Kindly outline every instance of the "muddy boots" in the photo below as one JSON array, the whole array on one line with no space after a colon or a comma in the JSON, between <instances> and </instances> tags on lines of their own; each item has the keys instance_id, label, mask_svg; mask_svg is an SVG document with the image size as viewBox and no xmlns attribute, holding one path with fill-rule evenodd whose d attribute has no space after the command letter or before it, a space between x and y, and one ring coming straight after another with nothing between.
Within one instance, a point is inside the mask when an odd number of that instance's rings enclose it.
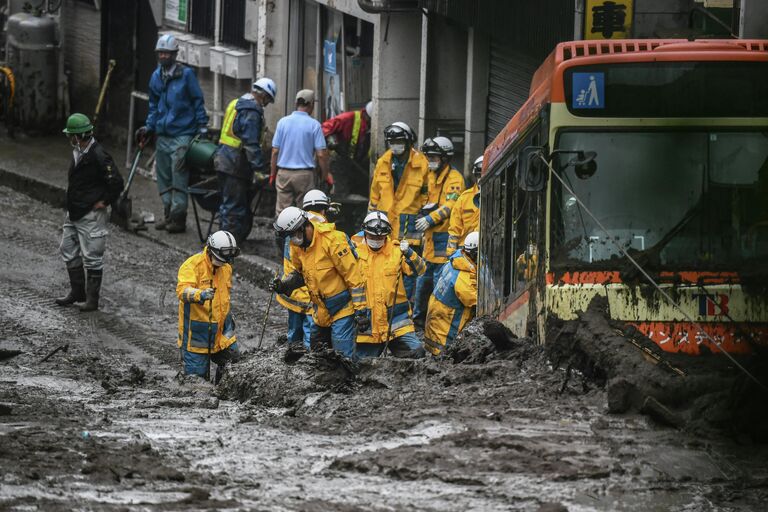
<instances>
[{"instance_id":1,"label":"muddy boots","mask_svg":"<svg viewBox=\"0 0 768 512\"><path fill-rule=\"evenodd\" d=\"M80 307L80 312L98 311L100 291L102 280L103 270L99 269L100 270L89 270L88 273L86 285L86 303Z\"/></svg>"},{"instance_id":2,"label":"muddy boots","mask_svg":"<svg viewBox=\"0 0 768 512\"><path fill-rule=\"evenodd\" d=\"M167 224L165 228L168 233L184 233L186 230L186 217L172 217Z\"/></svg>"},{"instance_id":3,"label":"muddy boots","mask_svg":"<svg viewBox=\"0 0 768 512\"><path fill-rule=\"evenodd\" d=\"M155 229L158 230L165 230L170 220L169 218L170 216L170 207L165 207L164 210L164 216L162 221L156 221L155 224Z\"/></svg>"},{"instance_id":4,"label":"muddy boots","mask_svg":"<svg viewBox=\"0 0 768 512\"><path fill-rule=\"evenodd\" d=\"M55 303L60 306L67 306L77 302L82 302L86 300L85 279L85 274L84 267L82 266L67 269L69 276L71 288L69 293L66 296L55 299Z\"/></svg>"}]
</instances>

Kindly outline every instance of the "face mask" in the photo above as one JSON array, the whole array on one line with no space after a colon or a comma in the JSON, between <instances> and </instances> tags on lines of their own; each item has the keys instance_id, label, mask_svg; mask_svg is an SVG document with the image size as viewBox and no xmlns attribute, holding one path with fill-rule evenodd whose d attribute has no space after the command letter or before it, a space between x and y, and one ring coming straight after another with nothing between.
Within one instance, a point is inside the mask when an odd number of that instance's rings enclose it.
<instances>
[{"instance_id":1,"label":"face mask","mask_svg":"<svg viewBox=\"0 0 768 512\"><path fill-rule=\"evenodd\" d=\"M214 257L211 258L212 264L212 265L216 267L220 267L224 265L225 263L225 262L220 260L214 256Z\"/></svg>"},{"instance_id":2,"label":"face mask","mask_svg":"<svg viewBox=\"0 0 768 512\"><path fill-rule=\"evenodd\" d=\"M382 248L385 242L383 238L382 240L377 240L366 238L366 242L369 247L373 250L378 250Z\"/></svg>"},{"instance_id":3,"label":"face mask","mask_svg":"<svg viewBox=\"0 0 768 512\"><path fill-rule=\"evenodd\" d=\"M429 169L432 171L436 171L440 169L440 162L434 162L430 161L428 164Z\"/></svg>"},{"instance_id":4,"label":"face mask","mask_svg":"<svg viewBox=\"0 0 768 512\"><path fill-rule=\"evenodd\" d=\"M304 236L303 232L300 231L292 235L290 239L290 243L296 246L297 246L301 247L304 242Z\"/></svg>"},{"instance_id":5,"label":"face mask","mask_svg":"<svg viewBox=\"0 0 768 512\"><path fill-rule=\"evenodd\" d=\"M80 151L80 147L77 138L74 136L73 136L69 138L69 140L70 144L74 150Z\"/></svg>"},{"instance_id":6,"label":"face mask","mask_svg":"<svg viewBox=\"0 0 768 512\"><path fill-rule=\"evenodd\" d=\"M394 154L398 156L402 155L405 151L405 144L391 144L390 148Z\"/></svg>"}]
</instances>

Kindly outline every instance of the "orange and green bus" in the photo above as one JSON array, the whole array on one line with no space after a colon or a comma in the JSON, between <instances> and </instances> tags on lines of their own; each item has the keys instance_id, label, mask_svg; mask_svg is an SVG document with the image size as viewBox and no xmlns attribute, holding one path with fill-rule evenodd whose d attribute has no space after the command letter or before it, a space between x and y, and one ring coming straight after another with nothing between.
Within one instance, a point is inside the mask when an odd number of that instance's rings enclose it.
<instances>
[{"instance_id":1,"label":"orange and green bus","mask_svg":"<svg viewBox=\"0 0 768 512\"><path fill-rule=\"evenodd\" d=\"M576 318L598 294L606 298L610 318L634 327L666 351L699 354L704 346L715 353L718 345L731 353L751 353L756 345L768 345L768 40L615 40L561 42L533 76L528 100L486 150L481 188L481 236L478 313L497 317L518 336L529 336L543 344L555 326ZM675 302L675 306L630 262L629 254Z\"/></svg>"}]
</instances>

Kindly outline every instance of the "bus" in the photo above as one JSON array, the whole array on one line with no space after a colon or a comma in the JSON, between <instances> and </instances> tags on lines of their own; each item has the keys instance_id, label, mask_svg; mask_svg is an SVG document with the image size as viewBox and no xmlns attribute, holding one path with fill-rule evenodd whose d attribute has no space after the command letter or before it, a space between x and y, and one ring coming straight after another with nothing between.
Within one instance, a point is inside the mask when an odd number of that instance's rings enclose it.
<instances>
[{"instance_id":1,"label":"bus","mask_svg":"<svg viewBox=\"0 0 768 512\"><path fill-rule=\"evenodd\" d=\"M576 320L598 294L607 302L608 317L622 325L633 326L665 351L692 354L707 352L750 353L768 340L768 40L673 40L574 41L559 44L533 76L528 100L486 149L481 186L481 241L478 280L478 314L496 317L517 335L545 343L565 321Z\"/></svg>"}]
</instances>

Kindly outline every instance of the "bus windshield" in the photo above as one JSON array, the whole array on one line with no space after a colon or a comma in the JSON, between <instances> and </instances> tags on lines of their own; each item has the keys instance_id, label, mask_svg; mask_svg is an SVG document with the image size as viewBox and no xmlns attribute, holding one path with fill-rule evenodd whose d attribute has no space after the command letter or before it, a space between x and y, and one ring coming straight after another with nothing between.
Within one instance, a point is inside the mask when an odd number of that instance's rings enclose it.
<instances>
[{"instance_id":1,"label":"bus windshield","mask_svg":"<svg viewBox=\"0 0 768 512\"><path fill-rule=\"evenodd\" d=\"M768 132L700 131L640 132L564 132L559 139L558 149L596 151L597 171L590 177L581 180L566 163L573 155L559 155L559 171L576 195L605 227L605 232L596 224L570 193L553 180L552 237L551 263L554 268L579 266L609 268L622 254L617 247L617 242L632 254L647 256L642 262L657 269L739 269L752 262L765 264L768 253Z\"/></svg>"}]
</instances>

